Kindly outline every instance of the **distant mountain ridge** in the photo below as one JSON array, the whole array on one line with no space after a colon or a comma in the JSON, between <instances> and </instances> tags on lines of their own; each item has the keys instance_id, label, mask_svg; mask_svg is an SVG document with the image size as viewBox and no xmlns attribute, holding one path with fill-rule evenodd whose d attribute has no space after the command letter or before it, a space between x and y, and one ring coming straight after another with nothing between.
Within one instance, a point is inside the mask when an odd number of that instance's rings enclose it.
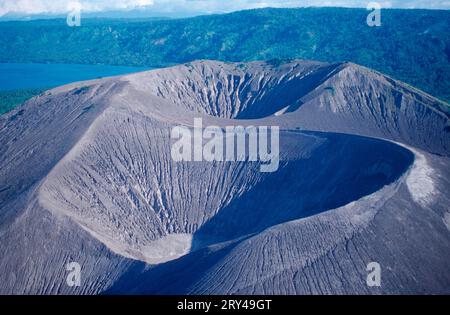
<instances>
[{"instance_id":1,"label":"distant mountain ridge","mask_svg":"<svg viewBox=\"0 0 450 315\"><path fill-rule=\"evenodd\" d=\"M304 8L300 9L262 9L182 19L152 21L112 19L82 19L82 25L79 29L67 27L65 20L42 20L22 22L0 22L0 62L25 62L80 63L147 66L165 66L200 59L210 59L226 61L243 61L296 58L331 62L350 61L380 71L423 90L448 102L450 98L450 11L438 10L382 10L382 27L370 27L366 23L367 11L363 9L323 8Z\"/></svg>"}]
</instances>

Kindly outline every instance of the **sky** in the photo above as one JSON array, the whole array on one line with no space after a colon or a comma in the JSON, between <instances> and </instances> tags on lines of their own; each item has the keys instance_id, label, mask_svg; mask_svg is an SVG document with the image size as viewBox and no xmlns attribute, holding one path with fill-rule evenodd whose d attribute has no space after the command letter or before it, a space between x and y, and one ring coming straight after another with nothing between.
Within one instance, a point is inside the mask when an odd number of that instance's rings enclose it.
<instances>
[{"instance_id":1,"label":"sky","mask_svg":"<svg viewBox=\"0 0 450 315\"><path fill-rule=\"evenodd\" d=\"M167 13L168 16L174 14L194 12L204 14L229 12L246 9L269 7L297 7L320 6L359 7L366 7L371 0L262 0L0 0L0 16L11 15L25 15L44 14L48 15L59 14L64 14L76 7L81 7L81 12L98 12L128 10L143 10L149 12ZM450 0L380 0L376 1L384 8L417 8L440 9L450 9Z\"/></svg>"}]
</instances>

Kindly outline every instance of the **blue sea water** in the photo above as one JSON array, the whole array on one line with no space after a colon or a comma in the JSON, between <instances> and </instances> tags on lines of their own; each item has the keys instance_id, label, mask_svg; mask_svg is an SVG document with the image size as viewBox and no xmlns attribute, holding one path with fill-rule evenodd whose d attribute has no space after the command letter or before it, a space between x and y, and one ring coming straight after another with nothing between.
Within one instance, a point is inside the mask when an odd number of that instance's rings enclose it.
<instances>
[{"instance_id":1,"label":"blue sea water","mask_svg":"<svg viewBox=\"0 0 450 315\"><path fill-rule=\"evenodd\" d=\"M99 65L62 64L18 63L0 63L0 90L10 90L31 89L50 88L74 82L124 74L148 70L152 68L138 67Z\"/></svg>"}]
</instances>

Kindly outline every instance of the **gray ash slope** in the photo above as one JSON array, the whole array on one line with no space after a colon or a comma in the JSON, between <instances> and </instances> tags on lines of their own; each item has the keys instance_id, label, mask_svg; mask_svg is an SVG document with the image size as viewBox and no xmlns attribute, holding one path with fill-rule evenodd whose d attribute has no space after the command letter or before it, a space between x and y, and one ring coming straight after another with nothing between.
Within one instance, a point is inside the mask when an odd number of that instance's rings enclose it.
<instances>
[{"instance_id":1,"label":"gray ash slope","mask_svg":"<svg viewBox=\"0 0 450 315\"><path fill-rule=\"evenodd\" d=\"M125 76L72 84L48 91L0 119L0 293L94 294L101 293L201 293L241 294L284 293L450 293L450 201L448 196L450 165L450 123L448 106L428 95L376 72L350 63L329 64L300 61L281 64L259 62L234 64L209 61L199 61L184 65ZM192 126L194 117L202 117L204 125L280 125L280 169L274 173L260 173L258 163L230 162L173 162L170 155L170 128L177 125ZM366 284L366 265L373 260L382 266L382 287L369 289ZM75 288L67 287L65 265L73 260L82 265L82 286Z\"/></svg>"}]
</instances>

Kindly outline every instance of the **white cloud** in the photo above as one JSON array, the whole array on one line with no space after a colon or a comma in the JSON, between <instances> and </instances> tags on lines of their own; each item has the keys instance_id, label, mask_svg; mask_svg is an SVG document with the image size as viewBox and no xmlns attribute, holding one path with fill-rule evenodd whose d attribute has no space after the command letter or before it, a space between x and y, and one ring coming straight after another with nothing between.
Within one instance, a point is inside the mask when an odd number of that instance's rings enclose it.
<instances>
[{"instance_id":1,"label":"white cloud","mask_svg":"<svg viewBox=\"0 0 450 315\"><path fill-rule=\"evenodd\" d=\"M73 0L0 0L0 16L10 13L29 14L59 14L67 12L74 3L78 3L83 11L92 12L108 10L123 10L140 8L153 5L153 0L79 0L81 1Z\"/></svg>"},{"instance_id":2,"label":"white cloud","mask_svg":"<svg viewBox=\"0 0 450 315\"><path fill-rule=\"evenodd\" d=\"M67 12L69 3L79 2L83 11L88 12L94 12L112 10L127 10L141 8L145 8L159 12L201 12L203 13L228 12L245 9L268 7L294 7L317 6L365 7L370 0L258 0L0 0L0 16L10 13L27 14L59 14ZM379 0L378 2L385 8L393 7L404 8L431 8L450 9L450 0Z\"/></svg>"}]
</instances>

